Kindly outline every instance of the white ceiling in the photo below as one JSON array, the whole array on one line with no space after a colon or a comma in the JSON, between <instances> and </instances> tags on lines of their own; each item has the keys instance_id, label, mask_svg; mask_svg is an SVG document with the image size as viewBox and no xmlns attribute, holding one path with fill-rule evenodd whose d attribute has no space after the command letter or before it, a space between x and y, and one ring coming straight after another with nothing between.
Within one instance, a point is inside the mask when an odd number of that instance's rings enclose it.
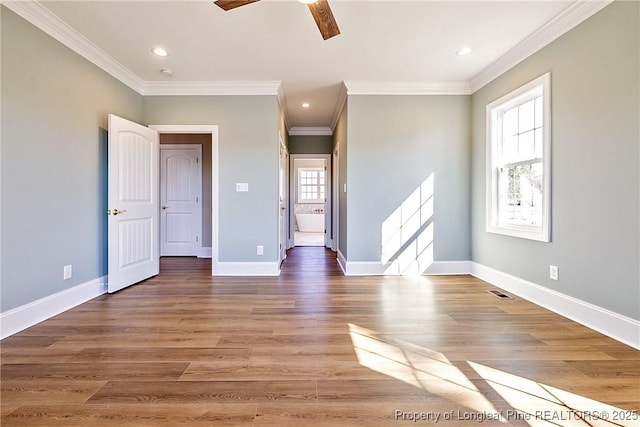
<instances>
[{"instance_id":1,"label":"white ceiling","mask_svg":"<svg viewBox=\"0 0 640 427\"><path fill-rule=\"evenodd\" d=\"M209 1L44 1L39 3L95 46L137 79L148 85L170 84L174 87L206 83L279 82L288 127L333 127L344 81L352 82L354 88L377 87L399 92L409 87L420 87L455 93L468 93L491 75L486 73L500 61L519 61L512 53L545 28L564 19L581 1L411 1L329 0L342 34L327 41L323 40L306 6L294 0L265 0L226 12ZM165 59L153 55L150 48L163 46L170 54ZM457 56L456 51L464 45L474 48L469 56ZM159 72L163 68L174 70L174 77L166 77ZM303 101L312 104L308 111L300 108Z\"/></svg>"}]
</instances>

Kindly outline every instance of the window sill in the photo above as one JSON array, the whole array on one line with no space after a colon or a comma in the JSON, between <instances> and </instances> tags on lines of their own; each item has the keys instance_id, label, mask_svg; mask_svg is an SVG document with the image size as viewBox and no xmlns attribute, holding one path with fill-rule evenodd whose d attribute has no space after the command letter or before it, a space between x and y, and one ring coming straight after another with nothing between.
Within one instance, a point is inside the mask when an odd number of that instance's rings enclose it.
<instances>
[{"instance_id":1,"label":"window sill","mask_svg":"<svg viewBox=\"0 0 640 427\"><path fill-rule=\"evenodd\" d=\"M486 231L491 233L504 235L519 238L543 242L550 242L550 237L549 232L542 227L520 227L512 226L514 227L502 226L493 226L487 225Z\"/></svg>"}]
</instances>

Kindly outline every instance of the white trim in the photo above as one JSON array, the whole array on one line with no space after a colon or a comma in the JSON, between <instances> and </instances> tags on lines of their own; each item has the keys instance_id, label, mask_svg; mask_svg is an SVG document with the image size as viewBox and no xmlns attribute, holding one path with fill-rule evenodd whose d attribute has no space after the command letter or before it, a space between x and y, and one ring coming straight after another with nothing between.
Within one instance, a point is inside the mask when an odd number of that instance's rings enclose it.
<instances>
[{"instance_id":1,"label":"white trim","mask_svg":"<svg viewBox=\"0 0 640 427\"><path fill-rule=\"evenodd\" d=\"M551 242L551 197L552 189L551 184L552 146L551 133L551 73L548 72L540 76L493 101L486 106L486 143L485 219L485 231L515 237L545 242ZM542 157L541 162L543 167L542 180L542 191L541 226L533 226L517 225L507 222L501 222L499 210L499 168L505 165L500 161L502 148L502 115L504 111L531 100L542 95L542 130L543 138Z\"/></svg>"},{"instance_id":2,"label":"white trim","mask_svg":"<svg viewBox=\"0 0 640 427\"><path fill-rule=\"evenodd\" d=\"M335 129L342 113L342 112L346 105L347 101L347 88L343 82L342 82L338 96L338 98L335 105L333 114L331 120L331 129Z\"/></svg>"},{"instance_id":3,"label":"white trim","mask_svg":"<svg viewBox=\"0 0 640 427\"><path fill-rule=\"evenodd\" d=\"M470 93L474 93L493 80L555 40L613 2L613 0L585 0L574 2L562 12L499 58L474 77L469 80Z\"/></svg>"},{"instance_id":4,"label":"white trim","mask_svg":"<svg viewBox=\"0 0 640 427\"><path fill-rule=\"evenodd\" d=\"M340 143L338 140L335 145L331 156L332 162L331 164L332 168L332 192L331 221L331 248L334 252L338 251L339 241L339 227L340 229L339 218L340 199L339 194L339 177L340 179L339 171L340 167L339 148Z\"/></svg>"},{"instance_id":5,"label":"white trim","mask_svg":"<svg viewBox=\"0 0 640 427\"><path fill-rule=\"evenodd\" d=\"M471 267L472 269L471 261L434 261L424 274L429 275L467 275L471 273Z\"/></svg>"},{"instance_id":6,"label":"white trim","mask_svg":"<svg viewBox=\"0 0 640 427\"><path fill-rule=\"evenodd\" d=\"M623 343L640 350L640 321L625 316L525 280L494 269L475 262L471 262L471 275L531 302L601 333Z\"/></svg>"},{"instance_id":7,"label":"white trim","mask_svg":"<svg viewBox=\"0 0 640 427\"><path fill-rule=\"evenodd\" d=\"M0 314L0 340L5 338L86 302L94 298L106 293L107 282L107 276L98 278L48 296Z\"/></svg>"},{"instance_id":8,"label":"white trim","mask_svg":"<svg viewBox=\"0 0 640 427\"><path fill-rule=\"evenodd\" d=\"M347 95L469 95L472 93L468 82L396 82L372 81L361 81L350 80L342 82L347 90Z\"/></svg>"},{"instance_id":9,"label":"white trim","mask_svg":"<svg viewBox=\"0 0 640 427\"><path fill-rule=\"evenodd\" d=\"M177 82L145 81L105 52L47 9L38 1L10 1L2 0L2 4L32 24L142 95L269 95L276 94L279 98L283 98L280 88L280 82L269 81L259 82ZM614 0L585 0L574 2L558 15L467 82L440 83L418 82L381 82L345 81L344 85L352 95L373 94L421 94L425 95L444 94L452 95L459 94L467 95L476 91L528 57L610 4ZM332 128L336 124L347 93L339 97L332 119Z\"/></svg>"},{"instance_id":10,"label":"white trim","mask_svg":"<svg viewBox=\"0 0 640 427\"><path fill-rule=\"evenodd\" d=\"M380 275L396 276L401 275L387 272L388 266L379 261L359 261L361 262L346 261L340 252L338 254L338 261L346 276L382 276ZM434 261L422 275L466 275L471 273L471 261ZM341 263L344 262L344 268Z\"/></svg>"},{"instance_id":11,"label":"white trim","mask_svg":"<svg viewBox=\"0 0 640 427\"><path fill-rule=\"evenodd\" d=\"M218 262L216 268L213 273L214 276L279 276L280 272L280 262Z\"/></svg>"},{"instance_id":12,"label":"white trim","mask_svg":"<svg viewBox=\"0 0 640 427\"><path fill-rule=\"evenodd\" d=\"M346 267L347 263L346 259L340 250L339 248L337 251L337 261L339 266L343 273L343 274L347 275L346 273L347 269Z\"/></svg>"},{"instance_id":13,"label":"white trim","mask_svg":"<svg viewBox=\"0 0 640 427\"><path fill-rule=\"evenodd\" d=\"M149 128L156 130L159 134L166 133L203 134L211 134L212 175L212 232L211 241L212 275L214 275L218 267L219 245L219 162L218 148L219 146L218 135L218 125L149 125Z\"/></svg>"},{"instance_id":14,"label":"white trim","mask_svg":"<svg viewBox=\"0 0 640 427\"><path fill-rule=\"evenodd\" d=\"M84 58L134 90L141 94L145 83L142 79L74 29L46 8L39 1L2 1L2 4L44 32Z\"/></svg>"},{"instance_id":15,"label":"white trim","mask_svg":"<svg viewBox=\"0 0 640 427\"><path fill-rule=\"evenodd\" d=\"M298 183L298 172L296 169L296 160L313 159L323 160L325 169L325 201L316 204L324 204L324 225L325 229L324 238L324 247L330 247L330 237L327 230L331 229L333 218L331 213L333 208L333 184L332 161L332 154L290 154L289 159L289 175L291 179L289 181L289 195L296 195L295 199L290 199L289 220L289 231L290 235L293 240L292 247L295 246L295 204L304 204L299 202Z\"/></svg>"},{"instance_id":16,"label":"white trim","mask_svg":"<svg viewBox=\"0 0 640 427\"><path fill-rule=\"evenodd\" d=\"M204 96L213 95L232 95L236 96L249 95L279 95L280 81L180 81L174 82L152 81L147 81L142 84L141 94L145 96L165 96L200 95Z\"/></svg>"},{"instance_id":17,"label":"white trim","mask_svg":"<svg viewBox=\"0 0 640 427\"><path fill-rule=\"evenodd\" d=\"M197 134L210 134L217 133L218 127L217 125L149 125L148 127L157 131L162 134L163 133L174 133Z\"/></svg>"},{"instance_id":18,"label":"white trim","mask_svg":"<svg viewBox=\"0 0 640 427\"><path fill-rule=\"evenodd\" d=\"M291 127L288 132L289 136L329 136L333 135L332 129L328 127Z\"/></svg>"},{"instance_id":19,"label":"white trim","mask_svg":"<svg viewBox=\"0 0 640 427\"><path fill-rule=\"evenodd\" d=\"M199 258L212 258L212 247L202 247L201 249L200 247L200 253L196 256Z\"/></svg>"}]
</instances>

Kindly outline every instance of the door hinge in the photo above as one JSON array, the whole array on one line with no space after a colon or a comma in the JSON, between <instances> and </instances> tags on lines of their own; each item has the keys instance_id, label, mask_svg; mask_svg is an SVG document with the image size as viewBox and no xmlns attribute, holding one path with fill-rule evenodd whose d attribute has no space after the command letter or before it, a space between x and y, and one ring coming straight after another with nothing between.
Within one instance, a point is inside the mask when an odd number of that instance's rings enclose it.
<instances>
[{"instance_id":1,"label":"door hinge","mask_svg":"<svg viewBox=\"0 0 640 427\"><path fill-rule=\"evenodd\" d=\"M200 197L196 196L196 203L199 203L199 198Z\"/></svg>"},{"instance_id":2,"label":"door hinge","mask_svg":"<svg viewBox=\"0 0 640 427\"><path fill-rule=\"evenodd\" d=\"M200 163L199 162L199 158L197 156L196 158L196 164Z\"/></svg>"},{"instance_id":3,"label":"door hinge","mask_svg":"<svg viewBox=\"0 0 640 427\"><path fill-rule=\"evenodd\" d=\"M198 242L199 240L199 236L196 235L195 237L195 241Z\"/></svg>"}]
</instances>

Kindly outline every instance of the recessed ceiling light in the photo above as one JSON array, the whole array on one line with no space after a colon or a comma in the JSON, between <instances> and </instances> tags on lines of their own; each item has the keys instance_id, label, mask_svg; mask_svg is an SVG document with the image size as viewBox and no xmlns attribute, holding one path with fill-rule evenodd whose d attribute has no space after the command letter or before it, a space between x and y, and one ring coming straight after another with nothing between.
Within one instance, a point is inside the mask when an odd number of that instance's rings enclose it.
<instances>
[{"instance_id":1,"label":"recessed ceiling light","mask_svg":"<svg viewBox=\"0 0 640 427\"><path fill-rule=\"evenodd\" d=\"M303 102L301 106L304 108L310 108L310 104L306 102L304 104Z\"/></svg>"},{"instance_id":2,"label":"recessed ceiling light","mask_svg":"<svg viewBox=\"0 0 640 427\"><path fill-rule=\"evenodd\" d=\"M173 77L174 75L174 71L169 69L161 69L160 72L165 76L169 77Z\"/></svg>"},{"instance_id":3,"label":"recessed ceiling light","mask_svg":"<svg viewBox=\"0 0 640 427\"><path fill-rule=\"evenodd\" d=\"M469 54L473 51L472 50L470 47L466 46L461 48L457 51L457 55L460 56L464 56Z\"/></svg>"},{"instance_id":4,"label":"recessed ceiling light","mask_svg":"<svg viewBox=\"0 0 640 427\"><path fill-rule=\"evenodd\" d=\"M306 4L308 4L314 3L318 0L297 0L301 3Z\"/></svg>"},{"instance_id":5,"label":"recessed ceiling light","mask_svg":"<svg viewBox=\"0 0 640 427\"><path fill-rule=\"evenodd\" d=\"M153 49L152 48L152 52L158 56L164 57L168 56L168 52L164 49L160 47L158 47Z\"/></svg>"}]
</instances>

